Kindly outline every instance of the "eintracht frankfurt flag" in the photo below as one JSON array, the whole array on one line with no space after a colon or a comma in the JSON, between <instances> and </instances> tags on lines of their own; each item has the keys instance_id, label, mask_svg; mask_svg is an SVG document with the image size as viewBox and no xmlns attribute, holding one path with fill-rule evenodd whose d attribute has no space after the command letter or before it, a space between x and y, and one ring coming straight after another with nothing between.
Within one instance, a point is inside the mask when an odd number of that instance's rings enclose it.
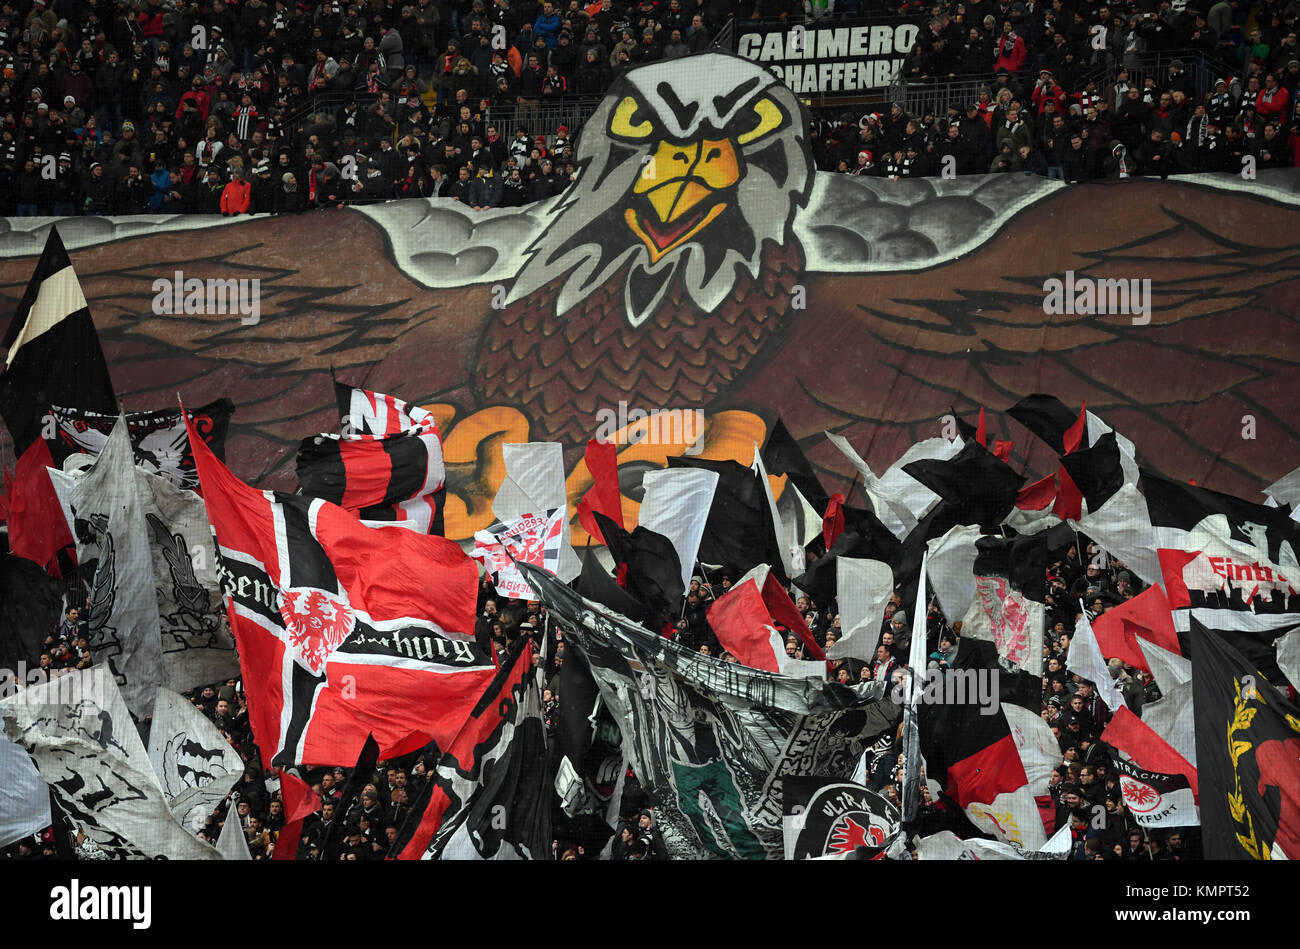
<instances>
[{"instance_id":1,"label":"eintracht frankfurt flag","mask_svg":"<svg viewBox=\"0 0 1300 949\"><path fill-rule=\"evenodd\" d=\"M248 691L250 721L266 766L352 765L371 731L388 759L434 742L446 748L494 672L494 663L473 641L478 569L453 542L401 529L365 527L354 514L320 499L257 491L237 480L191 432L192 444L220 554L219 576Z\"/></svg>"},{"instance_id":2,"label":"eintracht frankfurt flag","mask_svg":"<svg viewBox=\"0 0 1300 949\"><path fill-rule=\"evenodd\" d=\"M341 431L364 439L370 437L380 440L403 433L416 435L426 448L426 480L438 482L430 491L404 502L393 510L393 518L384 511L362 513L363 519L384 522L392 521L404 526L443 536L446 490L440 430L432 413L393 396L335 382L336 399L339 407ZM426 511L431 512L428 525L422 528Z\"/></svg>"},{"instance_id":3,"label":"eintracht frankfurt flag","mask_svg":"<svg viewBox=\"0 0 1300 949\"><path fill-rule=\"evenodd\" d=\"M335 382L335 391L344 433L377 436L393 435L415 429L436 432L438 427L432 414L424 409L388 395Z\"/></svg>"},{"instance_id":4,"label":"eintracht frankfurt flag","mask_svg":"<svg viewBox=\"0 0 1300 949\"><path fill-rule=\"evenodd\" d=\"M185 427L181 421L179 409L125 413L136 466L147 472L164 477L174 486L194 490L198 484ZM80 408L66 408L55 405L49 407L49 419L53 424L42 429L53 467L66 471L68 458L82 454L96 456L102 451L117 420L117 416L99 413ZM224 457L224 447L234 406L230 399L223 398L190 411L198 432L219 458Z\"/></svg>"},{"instance_id":5,"label":"eintracht frankfurt flag","mask_svg":"<svg viewBox=\"0 0 1300 949\"><path fill-rule=\"evenodd\" d=\"M475 548L471 556L482 561L487 571L496 577L496 590L501 595L512 598L535 599L536 595L515 566L515 562L529 563L554 574L558 567L564 527L565 509L553 509L541 514L526 514L505 523L498 523L485 530L478 531L475 536Z\"/></svg>"},{"instance_id":6,"label":"eintracht frankfurt flag","mask_svg":"<svg viewBox=\"0 0 1300 949\"><path fill-rule=\"evenodd\" d=\"M1119 776L1121 792L1125 806L1141 827L1170 827L1199 825L1200 821L1191 786L1185 775L1148 771L1118 757L1114 757L1115 768Z\"/></svg>"},{"instance_id":7,"label":"eintracht frankfurt flag","mask_svg":"<svg viewBox=\"0 0 1300 949\"><path fill-rule=\"evenodd\" d=\"M369 526L400 526L422 533L440 533L445 471L440 432L431 414L393 397L335 384L341 415L342 434L323 434L302 440L296 468L303 493L320 497L354 512Z\"/></svg>"}]
</instances>

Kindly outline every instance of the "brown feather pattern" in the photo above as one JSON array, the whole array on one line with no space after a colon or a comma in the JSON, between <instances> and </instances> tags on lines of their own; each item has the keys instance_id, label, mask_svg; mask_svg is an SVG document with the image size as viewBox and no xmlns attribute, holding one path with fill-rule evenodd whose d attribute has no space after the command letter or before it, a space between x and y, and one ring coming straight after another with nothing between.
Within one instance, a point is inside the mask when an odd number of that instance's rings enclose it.
<instances>
[{"instance_id":1,"label":"brown feather pattern","mask_svg":"<svg viewBox=\"0 0 1300 949\"><path fill-rule=\"evenodd\" d=\"M557 316L555 302L563 277L494 316L485 326L474 380L483 405L519 405L534 423L537 438L582 446L595 430L597 410L617 407L619 400L644 410L704 407L741 374L783 320L802 270L802 255L796 247L766 246L756 281L745 272L738 276L734 290L713 313L702 313L689 303L677 277L656 312L639 328L632 327L625 318L622 293L626 273L622 271L563 316Z\"/></svg>"}]
</instances>

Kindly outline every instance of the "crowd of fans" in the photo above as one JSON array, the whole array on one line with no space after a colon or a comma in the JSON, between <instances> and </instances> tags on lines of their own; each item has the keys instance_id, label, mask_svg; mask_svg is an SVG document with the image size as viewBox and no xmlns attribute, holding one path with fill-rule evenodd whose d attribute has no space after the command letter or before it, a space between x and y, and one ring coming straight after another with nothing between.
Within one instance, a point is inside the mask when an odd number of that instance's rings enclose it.
<instances>
[{"instance_id":1,"label":"crowd of fans","mask_svg":"<svg viewBox=\"0 0 1300 949\"><path fill-rule=\"evenodd\" d=\"M1075 859L1176 860L1200 856L1198 828L1148 831L1138 825L1125 806L1108 747L1098 740L1111 714L1093 685L1068 669L1071 641L1082 601L1090 621L1145 589L1124 564L1084 538L1048 567L1040 709L1058 741L1061 757L1048 789L1057 827L1071 825ZM321 799L321 809L306 821L300 841L286 842L277 838L286 821L273 772L262 769L240 680L234 678L193 690L186 696L207 716L243 759L246 768L228 801L209 817L200 837L215 844L225 821L238 820L254 859L269 859L277 847L296 846L299 859L376 859L383 858L438 761L433 748L380 764L347 801L342 798L352 769L341 767L297 769ZM500 597L487 574L481 578L475 636L503 653L521 636L530 636L541 676L544 725L553 747L559 722L561 675L566 650L562 633L539 602ZM897 593L885 608L872 659L837 659L828 664L827 679L847 685L879 679L896 682L909 661L913 627ZM732 587L736 572L725 568L714 576L695 576L681 604L680 620L667 624L662 633L684 647L734 663L708 622L708 608ZM612 859L666 859L666 850L647 795L629 768L619 803L621 821L607 849ZM961 637L961 621L950 622L932 596L926 616L928 668L968 668L984 660ZM84 611L73 605L45 642L39 665L44 669L83 668L90 662ZM866 752L866 784L897 803L902 787L901 726ZM914 833L924 837L943 829L968 838L976 833L954 803L924 787ZM791 587L794 600L817 644L826 650L841 636L838 601L819 602ZM1110 658L1110 670L1130 709L1140 715L1143 703L1161 698L1150 674ZM20 859L53 858L56 854L52 828L3 850L3 856ZM598 855L565 838L566 821L554 799L555 859L595 859ZM785 650L791 658L810 658L801 639L790 631ZM93 844L81 842L80 856L94 856Z\"/></svg>"},{"instance_id":2,"label":"crowd of fans","mask_svg":"<svg viewBox=\"0 0 1300 949\"><path fill-rule=\"evenodd\" d=\"M1024 172L1075 182L1096 179L1300 166L1300 53L1296 31L1300 3L1193 0L1178 11L1166 0L1125 3L1026 3L1019 0L969 0L939 4L903 62L902 76L912 89L935 88L936 109L913 116L897 105L860 115L847 112L813 130L820 168L848 174L897 177ZM984 87L958 102L942 99L943 82L986 80Z\"/></svg>"},{"instance_id":3,"label":"crowd of fans","mask_svg":"<svg viewBox=\"0 0 1300 949\"><path fill-rule=\"evenodd\" d=\"M846 173L897 176L1025 171L1071 180L1241 168L1244 155L1264 167L1300 164L1296 0L1249 3L1231 0L1174 13L1167 0L1106 4L980 0L872 4L826 0L602 0L593 4L514 0L311 0L18 0L0 4L0 215L294 212L342 203L431 196L452 198L474 208L517 206L557 194L574 178L574 127L543 127L544 104L601 94L629 67L706 50L729 18L794 23L870 14L901 14L923 25L902 72L911 84L973 76L988 77L988 90L933 114L909 115L901 108L847 112L813 129L819 167ZM1136 79L1147 54L1170 49L1196 50L1195 70L1214 60L1226 63L1204 96L1180 61Z\"/></svg>"},{"instance_id":4,"label":"crowd of fans","mask_svg":"<svg viewBox=\"0 0 1300 949\"><path fill-rule=\"evenodd\" d=\"M451 197L477 207L517 205L549 196L566 187L574 172L569 129L539 127L538 108L544 102L603 93L614 77L634 65L704 49L732 12L730 3L684 1L552 5L528 0L397 0L288 2L279 0L19 0L0 7L0 214L18 216L164 212L292 212L344 202L427 196ZM488 112L507 118L507 127L484 118Z\"/></svg>"}]
</instances>

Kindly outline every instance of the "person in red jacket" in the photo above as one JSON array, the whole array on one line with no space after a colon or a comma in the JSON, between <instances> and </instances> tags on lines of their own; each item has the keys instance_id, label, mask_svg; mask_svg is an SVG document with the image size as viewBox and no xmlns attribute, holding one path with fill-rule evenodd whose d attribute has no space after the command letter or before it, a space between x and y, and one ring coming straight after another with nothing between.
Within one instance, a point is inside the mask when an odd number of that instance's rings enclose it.
<instances>
[{"instance_id":1,"label":"person in red jacket","mask_svg":"<svg viewBox=\"0 0 1300 949\"><path fill-rule=\"evenodd\" d=\"M1003 30L1002 34L995 43L995 56L994 73L1003 68L1014 75L1019 73L1024 66L1027 56L1027 50L1023 40L1014 32L1011 21L1006 19L1003 24Z\"/></svg>"},{"instance_id":2,"label":"person in red jacket","mask_svg":"<svg viewBox=\"0 0 1300 949\"><path fill-rule=\"evenodd\" d=\"M1057 114L1066 115L1067 96L1064 90L1054 81L1051 71L1047 69L1043 69L1032 93L1031 99L1040 117L1046 112L1046 103L1050 101L1055 102Z\"/></svg>"},{"instance_id":3,"label":"person in red jacket","mask_svg":"<svg viewBox=\"0 0 1300 949\"><path fill-rule=\"evenodd\" d=\"M1265 78L1265 86L1258 94L1255 101L1256 110L1259 116L1266 121L1275 120L1281 125L1285 124L1290 114L1290 95L1285 87L1279 86L1275 73L1268 73Z\"/></svg>"},{"instance_id":4,"label":"person in red jacket","mask_svg":"<svg viewBox=\"0 0 1300 949\"><path fill-rule=\"evenodd\" d=\"M222 192L220 203L221 213L225 215L231 215L248 213L251 202L251 186L238 168L231 170L231 179Z\"/></svg>"}]
</instances>

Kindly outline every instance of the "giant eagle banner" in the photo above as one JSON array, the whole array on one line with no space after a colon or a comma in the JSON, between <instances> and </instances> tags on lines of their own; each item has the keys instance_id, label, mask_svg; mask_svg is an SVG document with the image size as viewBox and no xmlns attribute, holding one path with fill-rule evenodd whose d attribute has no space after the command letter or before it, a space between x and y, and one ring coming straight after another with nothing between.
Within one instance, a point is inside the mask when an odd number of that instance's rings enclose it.
<instances>
[{"instance_id":1,"label":"giant eagle banner","mask_svg":"<svg viewBox=\"0 0 1300 949\"><path fill-rule=\"evenodd\" d=\"M604 701L621 729L629 762L653 804L670 859L782 859L785 850L782 823L784 778L816 775L849 780L863 751L899 720L899 707L885 695L885 682L858 685L852 689L817 678L794 679L693 653L576 594L545 571L522 562L518 567L563 630L564 640L587 660Z\"/></svg>"}]
</instances>

